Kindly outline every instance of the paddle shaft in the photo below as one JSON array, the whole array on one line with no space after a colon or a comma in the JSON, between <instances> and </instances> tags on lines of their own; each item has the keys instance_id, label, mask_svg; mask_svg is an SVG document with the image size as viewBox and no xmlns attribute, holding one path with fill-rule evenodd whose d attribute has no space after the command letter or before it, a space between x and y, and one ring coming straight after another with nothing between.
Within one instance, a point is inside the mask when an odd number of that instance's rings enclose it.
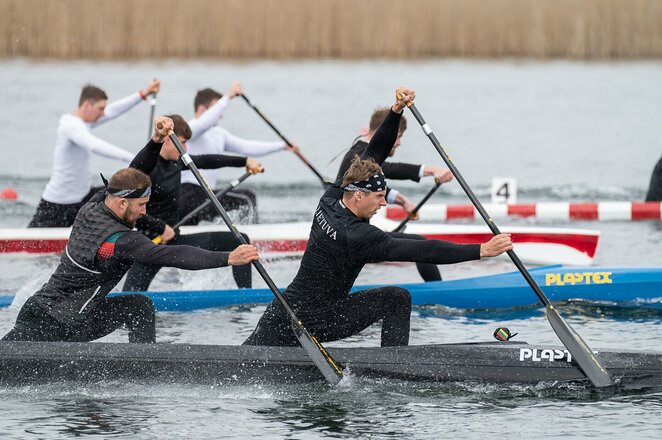
<instances>
[{"instance_id":1,"label":"paddle shaft","mask_svg":"<svg viewBox=\"0 0 662 440\"><path fill-rule=\"evenodd\" d=\"M418 204L415 208L411 213L412 216L415 216L423 205L428 201L441 185L441 182L436 182L434 187L430 189L430 190ZM392 232L401 232L409 221L411 216L408 215Z\"/></svg>"},{"instance_id":2,"label":"paddle shaft","mask_svg":"<svg viewBox=\"0 0 662 440\"><path fill-rule=\"evenodd\" d=\"M573 356L584 373L596 387L605 387L615 385L610 375L594 356L592 351L578 333L567 324L559 314L525 267L514 250L509 250L507 254L546 308L548 320L556 333L569 351ZM496 235L501 233L491 217L487 213L482 205L462 176L412 101L407 106L421 126L424 132L440 155L491 231Z\"/></svg>"},{"instance_id":3,"label":"paddle shaft","mask_svg":"<svg viewBox=\"0 0 662 440\"><path fill-rule=\"evenodd\" d=\"M338 365L319 342L304 328L302 323L298 318L261 263L257 260L252 263L269 288L282 305L291 318L294 332L303 347L324 376L332 384L337 384L344 375ZM234 236L240 243L245 245L249 244L237 229L208 184L181 144L175 133L170 129L168 135L180 154L182 161L194 175L207 194L210 200Z\"/></svg>"},{"instance_id":4,"label":"paddle shaft","mask_svg":"<svg viewBox=\"0 0 662 440\"><path fill-rule=\"evenodd\" d=\"M241 176L237 179L231 182L229 186L215 193L215 198L220 200L225 195L230 191L238 186L242 182L252 175L251 173L247 172ZM189 220L212 203L210 200L206 200L206 201L196 208L190 212L176 223L172 228L175 229L185 224Z\"/></svg>"},{"instance_id":5,"label":"paddle shaft","mask_svg":"<svg viewBox=\"0 0 662 440\"><path fill-rule=\"evenodd\" d=\"M293 146L293 144L281 133L261 111L254 105L250 101L246 96L247 95L242 94L241 96L246 103L261 117L282 140L289 146ZM313 165L298 151L293 151L305 165L316 175L323 185L327 185L329 183Z\"/></svg>"},{"instance_id":6,"label":"paddle shaft","mask_svg":"<svg viewBox=\"0 0 662 440\"><path fill-rule=\"evenodd\" d=\"M433 145L453 174L455 178L462 188L493 234L497 235L501 233L499 229L495 224L461 174L443 148L434 134L417 109L413 102L408 108L412 113L422 127L424 132L431 141ZM544 294L514 251L512 250L507 252L508 255L534 291L542 303L546 307L551 304L549 300Z\"/></svg>"},{"instance_id":7,"label":"paddle shaft","mask_svg":"<svg viewBox=\"0 0 662 440\"><path fill-rule=\"evenodd\" d=\"M152 135L152 131L154 122L155 109L157 102L157 98L156 100L157 95L158 94L154 93L150 100L150 114L149 118L148 135L147 140L151 139Z\"/></svg>"}]
</instances>

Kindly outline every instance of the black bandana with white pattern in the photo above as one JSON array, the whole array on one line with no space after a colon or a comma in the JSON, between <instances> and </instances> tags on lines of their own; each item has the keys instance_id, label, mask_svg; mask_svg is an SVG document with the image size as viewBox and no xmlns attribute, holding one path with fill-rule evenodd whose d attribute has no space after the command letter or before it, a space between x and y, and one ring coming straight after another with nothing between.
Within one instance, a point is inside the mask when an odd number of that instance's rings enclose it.
<instances>
[{"instance_id":1,"label":"black bandana with white pattern","mask_svg":"<svg viewBox=\"0 0 662 440\"><path fill-rule=\"evenodd\" d=\"M105 187L105 192L106 194L121 198L138 198L149 197L151 194L151 185L145 188L125 189L120 189L109 187L109 182L101 173L101 177Z\"/></svg>"},{"instance_id":2,"label":"black bandana with white pattern","mask_svg":"<svg viewBox=\"0 0 662 440\"><path fill-rule=\"evenodd\" d=\"M342 187L343 190L349 192L377 192L386 190L386 180L384 174L380 172L376 174L365 180L361 181L352 182Z\"/></svg>"}]
</instances>

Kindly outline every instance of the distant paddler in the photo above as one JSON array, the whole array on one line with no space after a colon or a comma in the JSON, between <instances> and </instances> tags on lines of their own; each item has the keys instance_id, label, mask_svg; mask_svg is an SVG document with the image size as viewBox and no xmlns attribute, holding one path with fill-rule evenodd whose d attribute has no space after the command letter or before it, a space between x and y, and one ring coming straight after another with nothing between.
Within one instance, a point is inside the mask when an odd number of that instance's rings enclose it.
<instances>
[{"instance_id":1,"label":"distant paddler","mask_svg":"<svg viewBox=\"0 0 662 440\"><path fill-rule=\"evenodd\" d=\"M655 166L651 176L649 187L646 198L646 202L658 201L662 201L662 159L661 157Z\"/></svg>"},{"instance_id":2,"label":"distant paddler","mask_svg":"<svg viewBox=\"0 0 662 440\"><path fill-rule=\"evenodd\" d=\"M443 184L452 180L453 176L449 169L442 167L428 165L399 162L385 161L381 167L387 179L396 180L408 180L420 182L421 178L428 176L433 177L435 181ZM359 156L368 148L368 143L390 110L387 106L375 109L370 118L368 132L355 138L350 149L345 153L337 174L337 179L341 179L344 174L350 166L355 156ZM389 185L386 196L387 203L400 205L410 215L415 206L412 201ZM407 128L406 118L402 116L400 122L397 138L388 156L391 159L401 145L401 140Z\"/></svg>"},{"instance_id":3,"label":"distant paddler","mask_svg":"<svg viewBox=\"0 0 662 440\"><path fill-rule=\"evenodd\" d=\"M212 251L231 251L240 244L230 231L203 232L194 234L181 235L172 227L180 220L181 186L181 172L189 168L180 161L180 155L170 138L166 138L164 142L156 165L150 174L152 192L147 207L147 215L137 220L137 228L151 239L158 237L161 244L176 245L188 245ZM255 174L262 171L262 165L257 161L244 156L215 154L190 155L192 162L200 169L218 169L224 167L245 167L248 173ZM160 268L159 266L134 263L127 275L123 291L147 291L151 282ZM191 129L185 120L179 115L166 115L174 124L174 132L185 149L191 136ZM252 288L251 264L240 266L236 265L232 267L234 278L239 288ZM246 242L250 242L249 237L242 233Z\"/></svg>"},{"instance_id":4,"label":"distant paddler","mask_svg":"<svg viewBox=\"0 0 662 440\"><path fill-rule=\"evenodd\" d=\"M381 346L399 346L408 344L410 327L411 299L409 291L398 286L388 286L349 293L357 277L366 263L386 261L402 261L449 264L496 256L513 248L509 234L496 235L486 243L461 245L435 240L415 240L393 237L367 222L385 204L386 181L380 165L386 160L396 141L402 112L407 103L415 98L414 90L400 86L396 91L396 100L359 159L354 160L348 170L324 193L314 214L309 239L296 277L283 294L307 330L321 342L339 340L356 334L382 319ZM279 302L274 301L269 305L245 344L294 346L299 344L292 331L290 317Z\"/></svg>"},{"instance_id":5,"label":"distant paddler","mask_svg":"<svg viewBox=\"0 0 662 440\"><path fill-rule=\"evenodd\" d=\"M421 164L385 161L381 164L381 168L386 178L394 180L411 180L417 182L423 177L432 175L437 183L442 184L452 180L452 173L446 168ZM345 173L349 168L354 158L362 155L368 147L368 143L372 138L381 123L391 110L387 107L375 109L370 119L368 133L360 136L355 139L351 147L344 156L337 174L337 179L342 179ZM386 203L401 205L412 219L418 219L418 214L414 212L415 206L407 197L389 185L386 192ZM418 262L416 265L419 273L424 281L436 281L441 280L441 275L436 265L429 263ZM392 157L401 145L401 139L407 127L405 116L401 116L397 137L387 157ZM396 238L402 238L424 240L423 236L398 232L389 232L390 235Z\"/></svg>"},{"instance_id":6,"label":"distant paddler","mask_svg":"<svg viewBox=\"0 0 662 440\"><path fill-rule=\"evenodd\" d=\"M82 89L77 109L73 112L63 115L59 122L53 160L52 174L32 219L27 227L68 227L72 225L78 211L89 198L95 193L98 188L93 189L91 183L91 155L95 154L108 158L123 161L128 164L133 159L134 154L105 141L91 134L91 129L109 121L127 112L149 96L158 92L160 88L160 80L154 79L145 88L122 99L107 104L108 96L102 89L92 85L87 85Z\"/></svg>"},{"instance_id":7,"label":"distant paddler","mask_svg":"<svg viewBox=\"0 0 662 440\"><path fill-rule=\"evenodd\" d=\"M107 183L105 190L97 193L80 210L74 222L67 246L53 275L21 308L14 327L2 340L45 341L90 341L103 337L124 326L129 329L129 342L153 343L156 339L154 305L148 297L140 294L112 297L106 297L134 262L194 270L246 264L259 258L256 248L251 245L241 245L231 252L213 252L190 246L158 246L140 232L133 230L138 219L144 216L151 192L151 183L148 175L157 163L161 148L169 130L173 128L173 122L166 117L156 118L154 136L132 161L129 168L118 170Z\"/></svg>"},{"instance_id":8,"label":"distant paddler","mask_svg":"<svg viewBox=\"0 0 662 440\"><path fill-rule=\"evenodd\" d=\"M188 150L190 154L198 155L211 154L235 153L251 157L259 157L285 150L295 152L299 151L298 145L289 145L282 141L275 141L271 142L245 139L234 135L227 130L217 125L223 115L231 100L243 93L240 83L235 81L225 95L209 87L198 91L194 100L194 106L195 114L194 118L188 121L192 134L188 142ZM196 208L207 200L206 194L190 171L183 171L182 176L182 217ZM244 189L234 189L225 196L221 202L226 211L240 208L249 209L256 214L256 197L252 191ZM203 220L210 220L217 216L215 209L210 206L191 219L185 224L196 224ZM209 169L200 171L208 183L212 186L216 184L219 176L218 171Z\"/></svg>"}]
</instances>

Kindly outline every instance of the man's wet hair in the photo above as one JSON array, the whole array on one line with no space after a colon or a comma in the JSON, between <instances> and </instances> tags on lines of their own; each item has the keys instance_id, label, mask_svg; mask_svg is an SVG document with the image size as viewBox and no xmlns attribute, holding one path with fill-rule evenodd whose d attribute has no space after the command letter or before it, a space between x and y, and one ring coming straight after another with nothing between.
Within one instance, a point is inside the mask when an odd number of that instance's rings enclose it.
<instances>
[{"instance_id":1,"label":"man's wet hair","mask_svg":"<svg viewBox=\"0 0 662 440\"><path fill-rule=\"evenodd\" d=\"M371 133L376 131L379 126L385 118L390 111L390 107L382 107L374 110L370 120L369 130ZM405 119L404 115L400 118L399 132L402 133L406 130L407 126L406 117Z\"/></svg>"},{"instance_id":2,"label":"man's wet hair","mask_svg":"<svg viewBox=\"0 0 662 440\"><path fill-rule=\"evenodd\" d=\"M355 155L350 166L344 174L342 185L344 187L350 183L362 181L366 180L378 173L383 172L380 166L370 158L363 160L357 155Z\"/></svg>"},{"instance_id":3,"label":"man's wet hair","mask_svg":"<svg viewBox=\"0 0 662 440\"><path fill-rule=\"evenodd\" d=\"M186 141L190 139L192 135L192 131L189 125L186 121L181 115L175 114L165 115L172 120L174 125L174 133L179 137L183 137Z\"/></svg>"},{"instance_id":4,"label":"man's wet hair","mask_svg":"<svg viewBox=\"0 0 662 440\"><path fill-rule=\"evenodd\" d=\"M149 176L139 170L132 168L123 168L114 173L111 177L108 183L108 187L116 189L139 189L151 186L151 180Z\"/></svg>"},{"instance_id":5,"label":"man's wet hair","mask_svg":"<svg viewBox=\"0 0 662 440\"><path fill-rule=\"evenodd\" d=\"M194 102L194 111L198 111L197 110L199 106L209 107L212 102L216 100L221 99L223 95L215 90L209 88L205 88L198 91L195 97Z\"/></svg>"},{"instance_id":6,"label":"man's wet hair","mask_svg":"<svg viewBox=\"0 0 662 440\"><path fill-rule=\"evenodd\" d=\"M88 84L83 87L79 100L79 106L80 106L87 101L93 104L99 101L108 99L107 94L101 89L97 87L90 84Z\"/></svg>"}]
</instances>

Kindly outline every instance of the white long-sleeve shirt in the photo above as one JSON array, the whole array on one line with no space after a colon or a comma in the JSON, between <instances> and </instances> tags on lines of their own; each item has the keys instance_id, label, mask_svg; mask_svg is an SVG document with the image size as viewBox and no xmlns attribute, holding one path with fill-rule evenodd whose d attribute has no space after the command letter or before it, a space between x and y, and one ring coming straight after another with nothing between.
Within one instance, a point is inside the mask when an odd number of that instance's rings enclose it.
<instances>
[{"instance_id":1,"label":"white long-sleeve shirt","mask_svg":"<svg viewBox=\"0 0 662 440\"><path fill-rule=\"evenodd\" d=\"M230 100L226 95L197 118L192 119L188 122L192 132L192 138L187 142L188 152L193 155L234 153L254 157L264 156L281 150L285 147L285 143L281 141L269 142L243 139L216 125L219 121ZM200 169L201 173L210 185L215 185L221 170L216 169ZM191 171L182 171L181 183L198 183Z\"/></svg>"},{"instance_id":2,"label":"white long-sleeve shirt","mask_svg":"<svg viewBox=\"0 0 662 440\"><path fill-rule=\"evenodd\" d=\"M80 118L72 114L66 114L61 117L58 125L52 172L50 179L42 195L43 199L51 203L64 204L80 203L91 189L91 153L109 158L129 162L133 159L134 154L107 142L91 134L90 129L117 117L131 109L142 100L139 93L135 93L122 99L113 102L106 107L104 116L95 123L87 124Z\"/></svg>"}]
</instances>

